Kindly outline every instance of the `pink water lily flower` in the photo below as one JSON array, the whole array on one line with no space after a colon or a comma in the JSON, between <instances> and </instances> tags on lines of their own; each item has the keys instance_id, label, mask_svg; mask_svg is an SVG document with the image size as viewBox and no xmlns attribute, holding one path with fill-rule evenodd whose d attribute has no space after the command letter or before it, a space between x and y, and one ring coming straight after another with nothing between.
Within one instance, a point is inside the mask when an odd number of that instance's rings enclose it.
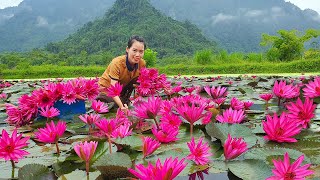
<instances>
[{"instance_id":1,"label":"pink water lily flower","mask_svg":"<svg viewBox=\"0 0 320 180\"><path fill-rule=\"evenodd\" d=\"M174 128L179 128L182 122L183 121L179 118L180 117L172 113L166 113L168 114L163 114L161 118L160 119L162 124L167 125L165 126L170 126Z\"/></svg>"},{"instance_id":2,"label":"pink water lily flower","mask_svg":"<svg viewBox=\"0 0 320 180\"><path fill-rule=\"evenodd\" d=\"M254 103L251 101L247 101L243 102L244 104L244 109L246 109L246 110L250 109L250 108Z\"/></svg>"},{"instance_id":3,"label":"pink water lily flower","mask_svg":"<svg viewBox=\"0 0 320 180\"><path fill-rule=\"evenodd\" d=\"M88 142L86 141L83 143L81 142L75 145L74 148L74 149L77 154L82 160L86 162L86 168L87 176L89 173L89 163L93 156L96 150L98 143L99 142L92 141Z\"/></svg>"},{"instance_id":4,"label":"pink water lily flower","mask_svg":"<svg viewBox=\"0 0 320 180\"><path fill-rule=\"evenodd\" d=\"M11 138L9 135L6 130L3 129L2 132L0 139L0 159L4 159L6 161L11 160L9 161L17 162L25 156L29 154L27 151L23 150L22 149L22 148L27 147L29 143L27 141L31 138L29 137L22 137L22 134L18 135L17 134L17 129L14 129L13 134L12 132Z\"/></svg>"},{"instance_id":5,"label":"pink water lily flower","mask_svg":"<svg viewBox=\"0 0 320 180\"><path fill-rule=\"evenodd\" d=\"M74 89L74 88L71 83L66 83L63 87L61 94L62 94L62 98L63 102L70 105L70 104L75 103L77 98L76 93Z\"/></svg>"},{"instance_id":6,"label":"pink water lily flower","mask_svg":"<svg viewBox=\"0 0 320 180\"><path fill-rule=\"evenodd\" d=\"M191 137L193 132L193 127L194 123L208 116L210 116L210 111L209 113L205 110L207 106L205 103L201 103L197 104L194 102L188 103L188 101L183 101L181 104L176 106L175 109L186 121L190 123L190 131ZM206 120L205 122L207 122Z\"/></svg>"},{"instance_id":7,"label":"pink water lily flower","mask_svg":"<svg viewBox=\"0 0 320 180\"><path fill-rule=\"evenodd\" d=\"M142 180L172 180L178 176L182 170L186 167L187 163L184 162L184 158L179 161L178 158L172 159L172 157L165 159L164 163L162 164L159 159L157 160L155 165L151 165L150 161L147 167L145 167L141 164L136 165L136 170L129 168L129 172L138 178Z\"/></svg>"},{"instance_id":8,"label":"pink water lily flower","mask_svg":"<svg viewBox=\"0 0 320 180\"><path fill-rule=\"evenodd\" d=\"M95 123L95 124L100 130L100 132L106 136L108 140L109 146L109 150L110 154L112 153L111 144L112 144L111 140L112 134L117 128L117 126L116 121L110 120L108 120L104 118L105 119L100 120L100 121Z\"/></svg>"},{"instance_id":9,"label":"pink water lily flower","mask_svg":"<svg viewBox=\"0 0 320 180\"><path fill-rule=\"evenodd\" d=\"M52 118L58 116L60 113L60 111L56 108L48 106L44 107L46 108L41 107L39 113L40 111L41 116L47 117L48 118Z\"/></svg>"},{"instance_id":10,"label":"pink water lily flower","mask_svg":"<svg viewBox=\"0 0 320 180\"><path fill-rule=\"evenodd\" d=\"M142 150L143 154L143 158L148 157L146 156L150 155L160 147L161 143L160 143L156 140L150 137L143 137L142 140L143 145Z\"/></svg>"},{"instance_id":11,"label":"pink water lily flower","mask_svg":"<svg viewBox=\"0 0 320 180\"><path fill-rule=\"evenodd\" d=\"M271 98L272 100L273 94L269 93L265 93L267 94L260 94L259 97L264 100L268 102Z\"/></svg>"},{"instance_id":12,"label":"pink water lily flower","mask_svg":"<svg viewBox=\"0 0 320 180\"><path fill-rule=\"evenodd\" d=\"M290 162L290 158L287 152L284 155L284 160L282 161L281 159L277 160L272 160L275 168L272 171L274 175L266 179L269 180L281 180L279 179L288 180L304 180L306 177L311 175L315 173L313 172L315 171L309 170L309 166L310 168L311 164L306 164L302 166L301 165L304 159L304 155L301 155L296 161L291 164Z\"/></svg>"},{"instance_id":13,"label":"pink water lily flower","mask_svg":"<svg viewBox=\"0 0 320 180\"><path fill-rule=\"evenodd\" d=\"M105 113L109 112L108 105L106 105L102 102L100 100L96 101L98 100L96 100L92 101L92 103L91 108L97 113Z\"/></svg>"},{"instance_id":14,"label":"pink water lily flower","mask_svg":"<svg viewBox=\"0 0 320 180\"><path fill-rule=\"evenodd\" d=\"M7 99L7 94L5 93L1 93L0 95L0 99Z\"/></svg>"},{"instance_id":15,"label":"pink water lily flower","mask_svg":"<svg viewBox=\"0 0 320 180\"><path fill-rule=\"evenodd\" d=\"M123 86L118 82L114 85L109 86L111 87L106 88L106 95L110 97L120 96L120 95L122 91Z\"/></svg>"},{"instance_id":16,"label":"pink water lily flower","mask_svg":"<svg viewBox=\"0 0 320 180\"><path fill-rule=\"evenodd\" d=\"M284 111L280 116L279 118L275 112L273 118L269 115L266 116L267 120L268 121L262 121L263 129L266 133L267 135L263 137L268 140L279 142L297 142L297 140L292 137L300 133L301 129L301 127L294 121L288 118L286 113Z\"/></svg>"},{"instance_id":17,"label":"pink water lily flower","mask_svg":"<svg viewBox=\"0 0 320 180\"><path fill-rule=\"evenodd\" d=\"M232 138L230 134L228 134L228 136L224 144L224 155L226 160L230 160L235 158L239 156L248 150L247 145L247 143L241 137L239 138Z\"/></svg>"},{"instance_id":18,"label":"pink water lily flower","mask_svg":"<svg viewBox=\"0 0 320 180\"><path fill-rule=\"evenodd\" d=\"M313 100L311 98L311 100L307 97L305 100L305 102L303 104L300 98L298 98L296 103L291 102L288 106L287 104L287 109L289 110L288 117L289 118L296 121L300 124L301 124L303 128L307 128L311 120L315 115L314 111L315 111L317 105L315 104L313 104Z\"/></svg>"},{"instance_id":19,"label":"pink water lily flower","mask_svg":"<svg viewBox=\"0 0 320 180\"><path fill-rule=\"evenodd\" d=\"M132 124L128 124L124 125L121 125L114 130L111 135L111 137L116 138L123 138L127 136L130 136L132 133L132 129L130 129L130 125Z\"/></svg>"},{"instance_id":20,"label":"pink water lily flower","mask_svg":"<svg viewBox=\"0 0 320 180\"><path fill-rule=\"evenodd\" d=\"M93 127L93 125L97 122L99 122L101 118L99 114L83 114L85 115L80 115L78 116L80 119L81 120L87 124L88 124L89 128L89 133Z\"/></svg>"},{"instance_id":21,"label":"pink water lily flower","mask_svg":"<svg viewBox=\"0 0 320 180\"><path fill-rule=\"evenodd\" d=\"M58 155L60 152L58 145L58 141L61 136L62 138L62 136L66 130L67 127L66 122L60 121L59 120L56 126L52 120L50 123L46 123L46 127L44 128L40 128L39 127L38 132L35 132L35 136L38 141L46 143L55 143L56 145Z\"/></svg>"},{"instance_id":22,"label":"pink water lily flower","mask_svg":"<svg viewBox=\"0 0 320 180\"><path fill-rule=\"evenodd\" d=\"M227 88L225 87L218 86L218 87L213 86L210 88L209 86L205 86L204 89L207 93L210 96L214 99L223 98L227 96L228 94Z\"/></svg>"},{"instance_id":23,"label":"pink water lily flower","mask_svg":"<svg viewBox=\"0 0 320 180\"><path fill-rule=\"evenodd\" d=\"M206 143L203 143L203 137L200 138L197 144L196 143L194 139L194 137L192 137L191 141L186 144L188 145L191 155L190 153L187 157L187 159L194 161L197 165L204 165L209 163L209 157L213 155L210 151L211 149L206 141Z\"/></svg>"},{"instance_id":24,"label":"pink water lily flower","mask_svg":"<svg viewBox=\"0 0 320 180\"><path fill-rule=\"evenodd\" d=\"M228 108L230 109L225 110L222 115L218 115L216 116L216 120L222 123L230 123L228 124L240 123L244 120L245 116L244 111L242 110L233 110L232 108Z\"/></svg>"},{"instance_id":25,"label":"pink water lily flower","mask_svg":"<svg viewBox=\"0 0 320 180\"><path fill-rule=\"evenodd\" d=\"M281 82L275 81L275 82L272 90L276 97L277 96L279 100L278 101L278 105L280 105L280 100L283 99L290 99L299 96L300 92L300 89L296 86L291 85L293 84L286 84L286 81L282 80L279 81Z\"/></svg>"},{"instance_id":26,"label":"pink water lily flower","mask_svg":"<svg viewBox=\"0 0 320 180\"><path fill-rule=\"evenodd\" d=\"M13 125L17 127L19 127L24 125L27 123L24 121L23 112L19 109L20 108L12 104L6 103L5 106L6 107L6 111L8 118L6 120L7 123L11 125Z\"/></svg>"},{"instance_id":27,"label":"pink water lily flower","mask_svg":"<svg viewBox=\"0 0 320 180\"><path fill-rule=\"evenodd\" d=\"M235 110L239 110L244 109L245 106L244 103L235 97L232 97L230 104L231 108Z\"/></svg>"},{"instance_id":28,"label":"pink water lily flower","mask_svg":"<svg viewBox=\"0 0 320 180\"><path fill-rule=\"evenodd\" d=\"M165 126L167 125L160 124L160 129L156 128L155 125L152 129L152 132L153 134L157 139L159 141L162 143L166 143L173 142L177 140L178 140L177 136L179 132L179 130L178 128L174 128L170 126Z\"/></svg>"},{"instance_id":29,"label":"pink water lily flower","mask_svg":"<svg viewBox=\"0 0 320 180\"><path fill-rule=\"evenodd\" d=\"M136 116L141 119L153 119L158 129L159 127L158 123L156 119L156 118L160 111L162 104L162 100L160 97L156 97L152 96L153 97L149 97L147 101L143 102L139 105L136 107L134 112L135 116Z\"/></svg>"},{"instance_id":30,"label":"pink water lily flower","mask_svg":"<svg viewBox=\"0 0 320 180\"><path fill-rule=\"evenodd\" d=\"M306 87L302 90L304 91L304 95L305 97L314 98L320 97L320 76L316 76L318 77L315 77L314 81L309 81L307 85L306 83Z\"/></svg>"}]
</instances>

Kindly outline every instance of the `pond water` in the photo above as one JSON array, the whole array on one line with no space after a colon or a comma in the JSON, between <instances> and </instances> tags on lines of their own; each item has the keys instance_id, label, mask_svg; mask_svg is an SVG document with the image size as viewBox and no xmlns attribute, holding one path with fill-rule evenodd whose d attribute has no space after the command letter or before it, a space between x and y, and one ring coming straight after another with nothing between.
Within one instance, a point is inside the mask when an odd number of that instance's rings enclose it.
<instances>
[{"instance_id":1,"label":"pond water","mask_svg":"<svg viewBox=\"0 0 320 180\"><path fill-rule=\"evenodd\" d=\"M310 77L271 76L255 77L242 75L235 77L195 77L187 78L179 77L170 79L171 83L182 82L181 86L185 88L198 86L203 87L207 85L228 87L228 94L225 102L217 113L221 113L229 107L231 98L235 97L242 101L251 101L255 104L246 111L246 117L243 123L234 125L221 124L216 122L214 116L209 124L205 125L196 124L193 133L196 140L203 136L209 143L213 154L207 172L203 173L204 179L234 180L239 179L264 179L271 176L273 167L272 159L283 158L285 151L290 154L291 160L295 160L301 155L306 155L303 164L312 163L311 169L316 173L308 179L320 179L320 111L319 98L313 99L316 106L315 115L308 129L303 130L295 138L299 141L295 143L279 143L267 141L263 138L265 134L261 122L266 119L266 115L275 113L280 114L287 109L283 106L284 100L278 107L278 99L274 97L270 100L267 108L265 103L258 94L271 93L275 80L284 79L296 84L309 82ZM36 178L43 179L66 179L86 178L84 162L80 160L73 150L74 145L80 141L87 140L95 140L100 142L91 163L90 174L90 179L124 178L130 175L125 169L132 166L132 162L145 164L149 161L154 164L158 158L162 160L171 157L185 158L189 153L188 147L186 143L190 141L189 124L184 122L180 128L178 136L179 140L173 143L163 144L154 153L143 160L141 149L141 136L153 136L149 129L141 133L135 130L131 136L113 141L122 146L122 150L117 152L117 146L112 146L112 155L109 154L109 146L106 140L88 134L89 127L76 116L67 122L68 129L59 141L60 156L57 155L55 144L38 143L34 138L34 132L45 124L45 120L35 122L31 125L18 128L18 132L31 137L29 146L25 150L31 153L16 164L15 173L15 178L27 179L31 176L23 177L21 173L30 172L29 169L37 169L40 175ZM5 110L5 103L17 104L19 98L24 94L29 94L34 90L44 86L42 81L11 81L12 86L0 88L0 93L6 93L8 97L0 100L0 130L5 129L11 133L15 127L9 125L4 121L7 117ZM237 137L243 137L248 144L249 150L238 158L228 162L224 161L222 142L226 139L228 132ZM188 165L176 179L189 179L188 174L208 168L196 166L187 159ZM0 179L10 178L12 172L11 163L0 159ZM115 117L115 111L101 115L106 118ZM92 112L91 103L86 101L86 112ZM200 95L204 97L209 98L206 92L200 87ZM26 167L30 164L36 164L40 166L35 168ZM180 91L179 96L189 95L184 91ZM303 98L303 91L301 90L300 98ZM162 97L166 98L165 94L161 93ZM157 117L158 122L161 117ZM133 106L129 107L134 110ZM55 118L51 120L59 120Z\"/></svg>"}]
</instances>

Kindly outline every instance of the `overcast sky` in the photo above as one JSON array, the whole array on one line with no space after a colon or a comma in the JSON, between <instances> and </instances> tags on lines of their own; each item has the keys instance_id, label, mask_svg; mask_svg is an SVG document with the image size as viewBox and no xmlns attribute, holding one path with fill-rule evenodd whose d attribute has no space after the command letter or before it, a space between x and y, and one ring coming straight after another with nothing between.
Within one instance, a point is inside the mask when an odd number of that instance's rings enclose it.
<instances>
[{"instance_id":1,"label":"overcast sky","mask_svg":"<svg viewBox=\"0 0 320 180\"><path fill-rule=\"evenodd\" d=\"M289 1L299 7L303 10L307 8L309 8L315 10L320 14L320 0L286 0L284 1ZM24 0L0 0L0 9L2 9L9 6L16 6L21 2Z\"/></svg>"}]
</instances>

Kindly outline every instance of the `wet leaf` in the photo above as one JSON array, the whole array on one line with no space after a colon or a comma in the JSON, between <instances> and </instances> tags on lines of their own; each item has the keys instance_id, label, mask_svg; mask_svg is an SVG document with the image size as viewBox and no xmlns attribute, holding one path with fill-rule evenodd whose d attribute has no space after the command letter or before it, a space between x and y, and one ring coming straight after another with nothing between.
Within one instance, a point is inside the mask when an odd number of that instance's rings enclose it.
<instances>
[{"instance_id":1,"label":"wet leaf","mask_svg":"<svg viewBox=\"0 0 320 180\"><path fill-rule=\"evenodd\" d=\"M227 163L227 165L230 171L235 175L240 178L244 180L260 180L265 179L273 175L271 169L271 167L269 166L264 162L260 160L245 160L241 161L231 161Z\"/></svg>"},{"instance_id":2,"label":"wet leaf","mask_svg":"<svg viewBox=\"0 0 320 180\"><path fill-rule=\"evenodd\" d=\"M300 156L305 154L301 152L293 149L285 148L280 148L274 147L272 148L254 148L248 151L244 154L244 158L247 159L251 159L262 160L268 163L272 166L273 164L271 161L272 159L276 157L280 157L283 159L285 152L289 152L288 153L291 159L296 159ZM309 158L305 156L304 161L306 163L310 163L310 159Z\"/></svg>"},{"instance_id":3,"label":"wet leaf","mask_svg":"<svg viewBox=\"0 0 320 180\"><path fill-rule=\"evenodd\" d=\"M19 169L19 179L24 180L38 180L45 179L49 180L52 179L56 179L55 175L51 172L49 171L48 167L45 166L41 164L28 164Z\"/></svg>"},{"instance_id":4,"label":"wet leaf","mask_svg":"<svg viewBox=\"0 0 320 180\"><path fill-rule=\"evenodd\" d=\"M89 172L89 178L87 178L87 176L86 171L78 170L76 170L68 174L63 175L58 178L58 180L69 180L73 179L80 180L93 180L97 179L100 175L101 173L98 171L93 172Z\"/></svg>"},{"instance_id":5,"label":"wet leaf","mask_svg":"<svg viewBox=\"0 0 320 180\"><path fill-rule=\"evenodd\" d=\"M235 124L219 123L209 123L206 127L207 132L210 136L221 140L222 144L224 143L227 138L228 134L229 134L233 137L243 137L245 142L247 143L248 147L249 148L253 146L257 143L257 136L253 134L249 128L243 125L239 124Z\"/></svg>"},{"instance_id":6,"label":"wet leaf","mask_svg":"<svg viewBox=\"0 0 320 180\"><path fill-rule=\"evenodd\" d=\"M130 174L127 169L132 167L132 163L130 158L127 154L123 153L116 152L116 153L109 154L105 154L98 159L93 165L93 167L97 168L102 174L102 175L111 179L118 178L122 178L130 176Z\"/></svg>"}]
</instances>

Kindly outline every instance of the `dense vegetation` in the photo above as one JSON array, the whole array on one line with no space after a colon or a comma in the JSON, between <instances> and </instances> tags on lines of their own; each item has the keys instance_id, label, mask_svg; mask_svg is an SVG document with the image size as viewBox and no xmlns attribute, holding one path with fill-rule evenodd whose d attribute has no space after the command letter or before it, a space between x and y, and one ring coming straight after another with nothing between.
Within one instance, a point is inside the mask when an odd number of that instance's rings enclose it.
<instances>
[{"instance_id":1,"label":"dense vegetation","mask_svg":"<svg viewBox=\"0 0 320 180\"><path fill-rule=\"evenodd\" d=\"M137 0L133 3L129 0L118 0L103 18L88 23L74 34L70 35L67 39L58 43L51 43L46 46L47 50L54 53L58 53L62 52L70 55L75 54L86 53L91 54L99 52L108 51L115 55L123 54L130 35L136 34L141 35L147 40L149 46L158 53L159 57L174 55L178 54L191 55L196 51L206 47L211 49L215 49L215 43L211 42L204 37L199 29L194 25L188 22L181 23L163 15L158 11L146 0Z\"/></svg>"},{"instance_id":2,"label":"dense vegetation","mask_svg":"<svg viewBox=\"0 0 320 180\"><path fill-rule=\"evenodd\" d=\"M253 52L266 50L259 45L260 39L262 33L273 35L280 29L290 30L295 29L301 31L311 28L320 29L319 18L317 12L310 10L301 10L289 2L282 0L272 0L268 1L262 0L229 0L221 1L203 0L199 1L189 0L149 0L154 7L167 16L179 21L188 21L198 26L206 37L218 43L221 47L229 52ZM34 48L41 48L49 42L56 42L62 40L79 29L82 25L91 21L96 17L101 18L107 11L114 4L115 0L93 0L91 1L79 0L75 4L73 0L25 0L17 7L0 9L0 52L9 51L28 51ZM121 43L130 34L126 34L124 39L111 39L116 44ZM163 37L167 32L165 31L160 33ZM129 2L137 5L135 0ZM313 40L319 43L319 39Z\"/></svg>"}]
</instances>

